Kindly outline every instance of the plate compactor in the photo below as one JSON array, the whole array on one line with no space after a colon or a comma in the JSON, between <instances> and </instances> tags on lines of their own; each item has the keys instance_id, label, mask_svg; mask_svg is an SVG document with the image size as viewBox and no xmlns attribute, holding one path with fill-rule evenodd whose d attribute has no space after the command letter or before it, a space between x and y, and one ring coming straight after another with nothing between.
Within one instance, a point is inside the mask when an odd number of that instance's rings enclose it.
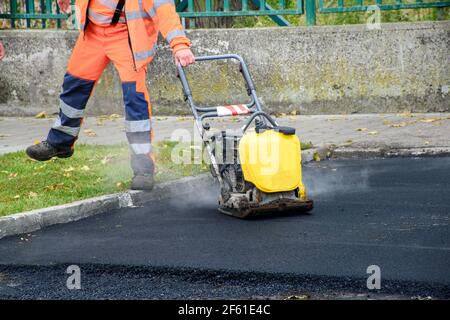
<instances>
[{"instance_id":1,"label":"plate compactor","mask_svg":"<svg viewBox=\"0 0 450 320\"><path fill-rule=\"evenodd\" d=\"M241 218L247 218L269 213L275 213L283 211L292 211L307 212L313 209L313 201L308 199L302 180L300 142L295 133L295 128L279 126L273 118L263 111L255 90L255 86L244 61L240 56L233 54L213 56L202 56L194 58L196 62L216 60L237 60L242 75L245 81L250 102L246 104L228 105L214 107L198 106L194 103L192 94L183 66L177 65L178 75L183 87L184 98L191 109L194 116L196 125L210 160L211 173L220 183L219 211L225 214ZM212 130L206 119L227 116L247 116L242 128L236 132Z\"/></svg>"}]
</instances>

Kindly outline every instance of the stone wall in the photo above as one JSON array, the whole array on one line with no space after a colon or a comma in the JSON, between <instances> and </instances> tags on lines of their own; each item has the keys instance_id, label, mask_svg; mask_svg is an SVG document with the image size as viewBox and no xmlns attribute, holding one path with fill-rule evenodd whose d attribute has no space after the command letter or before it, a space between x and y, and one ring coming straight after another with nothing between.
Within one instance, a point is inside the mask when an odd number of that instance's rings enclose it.
<instances>
[{"instance_id":1,"label":"stone wall","mask_svg":"<svg viewBox=\"0 0 450 320\"><path fill-rule=\"evenodd\" d=\"M450 111L450 21L440 22L382 24L380 30L368 30L365 25L311 27L188 30L196 56L229 53L239 53L247 61L263 103L269 111L279 113L296 111L303 114L333 114L413 111L420 112ZM68 58L77 37L77 31L41 30L2 30L0 34L0 39L6 47L7 57L0 64L0 115L33 115L41 111L52 113L57 111L58 97ZM195 100L200 104L210 105L247 102L247 97L240 74L234 63L215 62L211 63L202 62L188 69ZM168 45L161 41L157 56L148 71L148 84L155 115L190 113L182 100L181 89ZM122 113L122 97L120 81L115 70L110 66L103 74L88 105L88 114Z\"/></svg>"}]
</instances>

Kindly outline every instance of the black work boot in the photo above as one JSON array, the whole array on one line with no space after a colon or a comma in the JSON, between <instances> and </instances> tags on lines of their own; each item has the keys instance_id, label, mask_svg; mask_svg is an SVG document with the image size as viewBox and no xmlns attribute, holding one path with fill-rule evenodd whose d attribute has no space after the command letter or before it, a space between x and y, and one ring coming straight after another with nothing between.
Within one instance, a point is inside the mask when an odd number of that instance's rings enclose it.
<instances>
[{"instance_id":1,"label":"black work boot","mask_svg":"<svg viewBox=\"0 0 450 320\"><path fill-rule=\"evenodd\" d=\"M30 146L26 149L26 154L31 158L40 161L45 161L49 160L54 157L65 158L71 157L73 154L73 149L60 149L53 146L46 141L43 141L38 144Z\"/></svg>"},{"instance_id":2,"label":"black work boot","mask_svg":"<svg viewBox=\"0 0 450 320\"><path fill-rule=\"evenodd\" d=\"M144 190L149 191L153 189L154 185L154 175L152 174L142 174L140 175L136 175L132 178L131 187L132 190Z\"/></svg>"},{"instance_id":3,"label":"black work boot","mask_svg":"<svg viewBox=\"0 0 450 320\"><path fill-rule=\"evenodd\" d=\"M151 158L147 155L134 155L134 153L131 157L131 166L133 170L134 174L131 184L131 190L144 190L149 191L153 189L154 183L154 164Z\"/></svg>"}]
</instances>

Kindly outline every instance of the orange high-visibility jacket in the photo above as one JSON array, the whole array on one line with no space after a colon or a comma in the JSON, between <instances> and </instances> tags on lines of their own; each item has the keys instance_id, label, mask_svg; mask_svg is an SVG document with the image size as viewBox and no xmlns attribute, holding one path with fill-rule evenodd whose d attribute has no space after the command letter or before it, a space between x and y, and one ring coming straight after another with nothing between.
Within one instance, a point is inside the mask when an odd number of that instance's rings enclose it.
<instances>
[{"instance_id":1,"label":"orange high-visibility jacket","mask_svg":"<svg viewBox=\"0 0 450 320\"><path fill-rule=\"evenodd\" d=\"M185 34L175 7L173 0L126 0L124 8L126 21L128 28L131 49L133 54L136 69L146 66L153 58L156 52L158 32L160 32L170 45L174 52L186 48L190 47L190 42ZM80 27L80 30L83 34L87 24L87 12L90 0L76 0L76 9Z\"/></svg>"}]
</instances>

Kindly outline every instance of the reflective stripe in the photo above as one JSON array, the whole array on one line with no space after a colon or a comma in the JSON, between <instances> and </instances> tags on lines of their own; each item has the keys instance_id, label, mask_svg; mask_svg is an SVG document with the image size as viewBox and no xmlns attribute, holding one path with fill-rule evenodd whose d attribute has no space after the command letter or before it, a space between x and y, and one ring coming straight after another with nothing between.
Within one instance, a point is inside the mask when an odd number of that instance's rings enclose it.
<instances>
[{"instance_id":1,"label":"reflective stripe","mask_svg":"<svg viewBox=\"0 0 450 320\"><path fill-rule=\"evenodd\" d=\"M60 108L63 114L69 118L82 118L84 113L84 110L80 110L72 107L68 105L61 99L60 100Z\"/></svg>"},{"instance_id":2,"label":"reflective stripe","mask_svg":"<svg viewBox=\"0 0 450 320\"><path fill-rule=\"evenodd\" d=\"M171 31L167 34L166 39L166 41L170 43L175 37L182 36L186 36L184 31L182 30L177 29L172 31Z\"/></svg>"},{"instance_id":3,"label":"reflective stripe","mask_svg":"<svg viewBox=\"0 0 450 320\"><path fill-rule=\"evenodd\" d=\"M105 6L111 9L113 10L111 11L115 11L115 10L117 6L117 2L116 2L112 0L99 0L100 3Z\"/></svg>"},{"instance_id":4,"label":"reflective stripe","mask_svg":"<svg viewBox=\"0 0 450 320\"><path fill-rule=\"evenodd\" d=\"M95 22L97 22L101 24L110 24L112 20L112 17L102 15L97 13L91 9L89 9L88 12L89 17L95 20ZM124 23L125 21L126 20L122 17L120 17L118 21Z\"/></svg>"},{"instance_id":5,"label":"reflective stripe","mask_svg":"<svg viewBox=\"0 0 450 320\"><path fill-rule=\"evenodd\" d=\"M145 12L137 11L133 11L129 12L126 12L126 17L128 21L138 19L147 17Z\"/></svg>"},{"instance_id":6,"label":"reflective stripe","mask_svg":"<svg viewBox=\"0 0 450 320\"><path fill-rule=\"evenodd\" d=\"M142 13L142 17L145 18L149 18L147 17L153 18L156 14L156 13L153 7L150 8L149 11L146 11L143 6L142 0L139 0L139 6L140 10Z\"/></svg>"},{"instance_id":7,"label":"reflective stripe","mask_svg":"<svg viewBox=\"0 0 450 320\"><path fill-rule=\"evenodd\" d=\"M156 53L156 49L157 47L155 44L154 47L151 49L146 51L136 52L134 53L134 57L136 61L143 60L147 59L147 58L152 56Z\"/></svg>"},{"instance_id":8,"label":"reflective stripe","mask_svg":"<svg viewBox=\"0 0 450 320\"><path fill-rule=\"evenodd\" d=\"M148 154L151 152L152 148L150 143L144 143L142 144L130 144L131 150L132 150L134 154Z\"/></svg>"},{"instance_id":9,"label":"reflective stripe","mask_svg":"<svg viewBox=\"0 0 450 320\"><path fill-rule=\"evenodd\" d=\"M137 132L150 131L151 129L151 123L149 119L145 120L129 121L127 119L125 122L125 128L126 132Z\"/></svg>"},{"instance_id":10,"label":"reflective stripe","mask_svg":"<svg viewBox=\"0 0 450 320\"><path fill-rule=\"evenodd\" d=\"M77 137L79 133L80 129L80 127L70 127L61 125L61 120L59 116L58 116L53 126L51 127L54 129L62 132L74 137Z\"/></svg>"},{"instance_id":11,"label":"reflective stripe","mask_svg":"<svg viewBox=\"0 0 450 320\"><path fill-rule=\"evenodd\" d=\"M154 7L156 11L160 6L165 4L170 3L173 5L174 5L174 1L172 0L155 0L154 3Z\"/></svg>"},{"instance_id":12,"label":"reflective stripe","mask_svg":"<svg viewBox=\"0 0 450 320\"><path fill-rule=\"evenodd\" d=\"M156 13L155 9L156 8L152 7L147 11L145 13L152 18L155 17Z\"/></svg>"}]
</instances>

